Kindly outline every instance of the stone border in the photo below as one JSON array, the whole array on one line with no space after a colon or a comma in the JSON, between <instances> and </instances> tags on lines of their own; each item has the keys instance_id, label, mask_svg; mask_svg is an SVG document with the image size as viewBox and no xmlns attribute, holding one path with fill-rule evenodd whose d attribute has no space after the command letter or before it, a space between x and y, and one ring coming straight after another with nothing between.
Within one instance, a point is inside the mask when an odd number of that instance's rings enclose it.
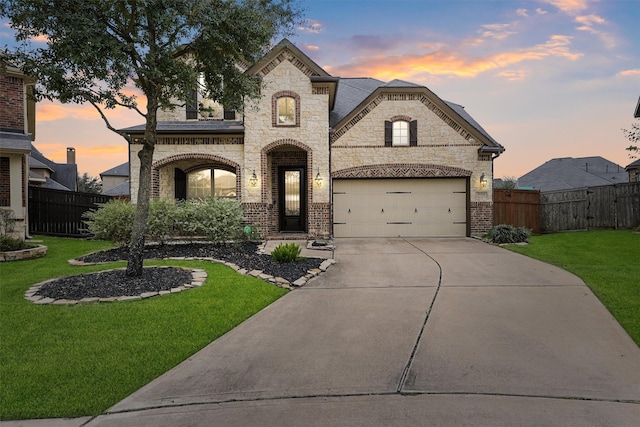
<instances>
[{"instance_id":1,"label":"stone border","mask_svg":"<svg viewBox=\"0 0 640 427\"><path fill-rule=\"evenodd\" d=\"M42 257L46 255L48 247L43 245L35 245L29 248L15 251L10 251L0 252L0 262L4 262L22 260L33 259Z\"/></svg>"},{"instance_id":2,"label":"stone border","mask_svg":"<svg viewBox=\"0 0 640 427\"><path fill-rule=\"evenodd\" d=\"M58 278L48 280L31 286L25 293L25 299L34 303L42 305L46 304L61 305L74 305L80 303L110 302L139 300L157 296L162 296L175 293L202 286L207 278L206 270L181 267L167 266L153 266L144 268L179 268L191 271L192 275L192 282L177 286L168 290L153 292L147 292L137 295L133 295L110 297L101 298L97 297L88 297L80 300L62 299L55 299L34 294L45 284L57 280ZM117 268L119 269L105 270L101 271L125 270L125 268ZM83 273L86 274L96 274L101 272L95 272L93 273Z\"/></svg>"},{"instance_id":3,"label":"stone border","mask_svg":"<svg viewBox=\"0 0 640 427\"><path fill-rule=\"evenodd\" d=\"M329 257L323 261L317 269L308 270L305 275L292 282L280 277L275 277L265 273L261 270L249 270L227 261L216 259L212 257L170 257L164 259L168 260L187 261L208 261L222 264L231 268L240 274L253 276L274 284L279 287L287 289L304 286L310 279L326 271L331 265L335 264L335 259ZM88 265L105 264L107 263L87 263L73 259L68 261L69 264L77 266ZM258 248L258 253L265 254L266 240ZM322 249L329 250L335 248L332 243ZM310 247L313 241L309 241L307 247ZM317 246L312 249L319 249Z\"/></svg>"}]
</instances>

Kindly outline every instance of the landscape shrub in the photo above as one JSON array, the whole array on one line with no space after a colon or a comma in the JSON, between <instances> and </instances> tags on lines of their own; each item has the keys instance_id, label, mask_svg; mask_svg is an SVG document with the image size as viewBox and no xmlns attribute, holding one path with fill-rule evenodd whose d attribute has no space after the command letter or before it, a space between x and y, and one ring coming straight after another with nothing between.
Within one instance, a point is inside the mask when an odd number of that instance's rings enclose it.
<instances>
[{"instance_id":1,"label":"landscape shrub","mask_svg":"<svg viewBox=\"0 0 640 427\"><path fill-rule=\"evenodd\" d=\"M243 217L242 207L239 201L232 199L210 197L194 202L195 210L196 235L204 236L210 241L217 243L222 243L230 241L238 241L242 236L242 229L241 225Z\"/></svg>"},{"instance_id":2,"label":"landscape shrub","mask_svg":"<svg viewBox=\"0 0 640 427\"><path fill-rule=\"evenodd\" d=\"M273 260L279 262L290 262L294 261L300 257L301 249L299 245L295 243L287 243L285 244L280 244L272 251L271 255Z\"/></svg>"},{"instance_id":3,"label":"landscape shrub","mask_svg":"<svg viewBox=\"0 0 640 427\"><path fill-rule=\"evenodd\" d=\"M523 227L519 227L517 228L507 224L500 224L492 228L486 237L493 242L499 244L528 242L529 238L531 234L529 230Z\"/></svg>"},{"instance_id":4,"label":"landscape shrub","mask_svg":"<svg viewBox=\"0 0 640 427\"><path fill-rule=\"evenodd\" d=\"M13 210L9 209L0 209L0 252L22 250L33 246L26 243L23 239L11 237L11 235L15 230L15 214Z\"/></svg>"},{"instance_id":5,"label":"landscape shrub","mask_svg":"<svg viewBox=\"0 0 640 427\"><path fill-rule=\"evenodd\" d=\"M132 226L135 213L135 206L127 201L118 200L116 199L100 205L99 209L87 211L83 215L84 221L88 228L89 233L93 234L96 239L103 240L109 240L118 246L124 246L129 243L132 231Z\"/></svg>"},{"instance_id":6,"label":"landscape shrub","mask_svg":"<svg viewBox=\"0 0 640 427\"><path fill-rule=\"evenodd\" d=\"M146 233L149 240L163 244L175 237L179 231L181 220L179 212L183 203L180 202L176 203L167 199L153 199L150 202Z\"/></svg>"},{"instance_id":7,"label":"landscape shrub","mask_svg":"<svg viewBox=\"0 0 640 427\"><path fill-rule=\"evenodd\" d=\"M240 240L243 238L242 222L243 214L241 204L236 199L209 198L180 202L164 199L155 199L150 202L149 213L147 224L147 239L163 243L177 236L186 237L203 237L215 243ZM99 209L86 212L83 217L90 233L94 235L96 239L113 241L116 245L123 246L129 243L131 235L133 221L136 207L131 203L118 200L113 200L101 205Z\"/></svg>"}]
</instances>

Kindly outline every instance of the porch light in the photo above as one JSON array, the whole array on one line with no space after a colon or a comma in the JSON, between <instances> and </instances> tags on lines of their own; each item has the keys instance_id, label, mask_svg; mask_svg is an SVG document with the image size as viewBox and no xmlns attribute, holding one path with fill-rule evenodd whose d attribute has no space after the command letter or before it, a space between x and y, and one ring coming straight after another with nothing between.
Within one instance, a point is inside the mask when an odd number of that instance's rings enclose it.
<instances>
[{"instance_id":1,"label":"porch light","mask_svg":"<svg viewBox=\"0 0 640 427\"><path fill-rule=\"evenodd\" d=\"M323 179L321 175L320 176L319 167L318 170L317 174L315 178L315 183L318 188L322 186L322 183Z\"/></svg>"},{"instance_id":2,"label":"porch light","mask_svg":"<svg viewBox=\"0 0 640 427\"><path fill-rule=\"evenodd\" d=\"M487 184L487 180L485 175L483 172L480 177L480 186L483 188L485 188Z\"/></svg>"},{"instance_id":3,"label":"porch light","mask_svg":"<svg viewBox=\"0 0 640 427\"><path fill-rule=\"evenodd\" d=\"M257 186L258 180L255 170L255 168L249 180L249 183L250 187L254 188Z\"/></svg>"}]
</instances>

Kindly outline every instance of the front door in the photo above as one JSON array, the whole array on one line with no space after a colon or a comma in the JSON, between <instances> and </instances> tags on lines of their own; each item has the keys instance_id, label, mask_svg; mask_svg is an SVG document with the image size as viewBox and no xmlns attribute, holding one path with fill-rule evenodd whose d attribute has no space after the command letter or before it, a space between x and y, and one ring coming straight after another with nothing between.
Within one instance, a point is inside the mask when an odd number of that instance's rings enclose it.
<instances>
[{"instance_id":1,"label":"front door","mask_svg":"<svg viewBox=\"0 0 640 427\"><path fill-rule=\"evenodd\" d=\"M305 168L301 167L279 167L279 197L280 231L305 232L305 202L306 198L305 189Z\"/></svg>"}]
</instances>

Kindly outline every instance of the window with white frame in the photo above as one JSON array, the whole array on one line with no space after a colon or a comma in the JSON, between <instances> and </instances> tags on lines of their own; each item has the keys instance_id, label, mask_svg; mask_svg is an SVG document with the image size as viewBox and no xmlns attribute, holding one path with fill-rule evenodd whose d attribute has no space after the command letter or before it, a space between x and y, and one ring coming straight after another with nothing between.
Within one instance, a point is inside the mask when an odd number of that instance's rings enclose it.
<instances>
[{"instance_id":1,"label":"window with white frame","mask_svg":"<svg viewBox=\"0 0 640 427\"><path fill-rule=\"evenodd\" d=\"M409 146L409 122L401 120L393 122L392 130L392 146Z\"/></svg>"}]
</instances>

